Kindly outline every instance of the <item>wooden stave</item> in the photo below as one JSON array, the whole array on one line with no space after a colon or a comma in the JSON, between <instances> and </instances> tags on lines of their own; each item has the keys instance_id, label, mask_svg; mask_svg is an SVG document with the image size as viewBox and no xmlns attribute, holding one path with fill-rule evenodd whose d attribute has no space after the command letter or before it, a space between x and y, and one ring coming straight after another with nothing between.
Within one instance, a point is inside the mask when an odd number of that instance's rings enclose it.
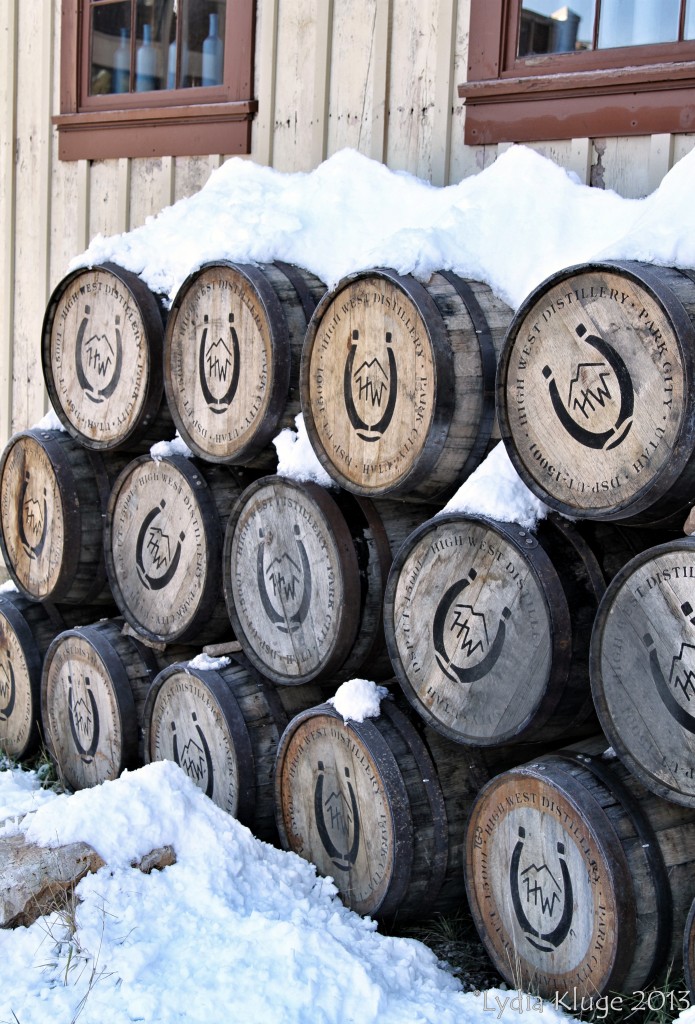
<instances>
[{"instance_id":1,"label":"wooden stave","mask_svg":"<svg viewBox=\"0 0 695 1024\"><path fill-rule=\"evenodd\" d=\"M130 429L113 441L101 441L91 438L76 427L68 417L62 405L51 369L51 341L52 319L64 293L79 276L87 272L89 268L78 268L67 275L59 282L50 297L45 311L42 328L41 358L44 380L51 404L66 430L80 445L95 451L127 450L134 453L146 451L150 446L173 432L173 422L164 398L163 365L162 361L164 330L167 314L161 297L152 292L139 276L109 261L91 268L111 274L128 290L145 326L149 353L148 366L148 385L140 413Z\"/></svg>"},{"instance_id":2,"label":"wooden stave","mask_svg":"<svg viewBox=\"0 0 695 1024\"><path fill-rule=\"evenodd\" d=\"M221 553L225 527L233 502L251 477L243 469L204 463L200 460L172 454L158 461L147 455L142 455L127 464L115 482L110 494L105 520L104 539L106 572L114 599L120 612L133 629L146 641L167 644L187 644L198 645L230 636L231 628L222 590ZM184 477L194 493L207 529L206 544L208 551L206 563L207 578L198 601L195 615L183 626L168 633L150 628L138 618L131 608L119 582L113 551L113 524L120 492L140 466L160 461Z\"/></svg>"},{"instance_id":3,"label":"wooden stave","mask_svg":"<svg viewBox=\"0 0 695 1024\"><path fill-rule=\"evenodd\" d=\"M62 779L73 789L84 788L117 778L123 770L133 770L143 765L142 718L147 692L158 670L158 666L152 651L132 637L122 635L122 619L112 619L63 631L50 644L44 660L41 682L41 705L47 749ZM113 699L117 728L121 738L121 747L113 760L113 768L105 764L106 758L101 756L98 775L91 781L76 775L77 764L62 758L57 748L60 738L53 735L51 707L48 703L53 663L61 653L61 646L78 640L89 646L106 670L106 681ZM74 760L74 754L72 749L69 756Z\"/></svg>"},{"instance_id":4,"label":"wooden stave","mask_svg":"<svg viewBox=\"0 0 695 1024\"><path fill-rule=\"evenodd\" d=\"M681 537L643 550L632 558L612 580L599 607L592 633L590 652L590 675L593 700L601 727L611 745L630 772L647 790L659 797L685 807L695 807L695 790L691 787L689 792L667 783L637 755L635 746L629 743L613 716L606 692L601 662L604 633L617 597L636 572L659 556L682 550L689 552L695 551L695 537ZM675 724L667 720L673 729Z\"/></svg>"},{"instance_id":5,"label":"wooden stave","mask_svg":"<svg viewBox=\"0 0 695 1024\"><path fill-rule=\"evenodd\" d=\"M560 572L538 537L514 524L506 524L478 515L465 515L453 512L441 514L425 522L408 537L395 556L389 575L384 602L386 644L397 681L410 705L431 729L455 743L482 748L504 747L508 744L548 742L597 731L588 675L588 611L586 607L578 609L569 601L567 591L572 585L571 576ZM413 548L433 528L460 520L491 526L528 557L529 567L543 597L554 645L550 668L552 675L540 700L525 720L499 735L466 734L452 728L435 716L420 698L410 678L395 636L394 613L395 598L399 577ZM551 528L561 530L581 560L589 590L597 600L606 588L602 571L592 551L576 531L554 518ZM548 546L548 528L542 527L542 536Z\"/></svg>"},{"instance_id":6,"label":"wooden stave","mask_svg":"<svg viewBox=\"0 0 695 1024\"><path fill-rule=\"evenodd\" d=\"M123 465L123 455L93 452L80 445L67 433L59 430L39 430L35 428L12 435L0 458L0 481L4 481L5 472L15 447L26 440L36 444L51 466L63 513L65 561L51 589L42 594L32 591L18 573L5 534L4 525L0 525L0 546L8 572L18 589L30 599L56 604L105 605L107 610L115 608L108 583L103 552L103 519L111 483Z\"/></svg>"},{"instance_id":7,"label":"wooden stave","mask_svg":"<svg viewBox=\"0 0 695 1024\"><path fill-rule=\"evenodd\" d=\"M610 991L643 990L660 981L673 963L678 964L682 943L681 929L694 893L692 860L695 855L695 815L649 793L618 759L600 756L607 744L602 737L542 756L538 761L515 767L493 778L480 792L471 811L466 834L466 887L469 903L480 938L500 973L514 986L531 987L550 999L565 991L556 974L546 977L523 970L513 938L516 960L511 969L495 948L492 930L485 927L476 880L484 878L475 859L476 832L482 837L477 815L487 798L510 777L528 782L559 778L565 788L559 792L581 812L583 807L595 821L609 826L602 837L604 864L615 871L614 895L624 918L607 929L614 942L614 955L610 971L600 987L595 976L575 983L569 993L595 997ZM489 888L485 898L493 908L493 898ZM501 921L496 931L505 931Z\"/></svg>"},{"instance_id":8,"label":"wooden stave","mask_svg":"<svg viewBox=\"0 0 695 1024\"><path fill-rule=\"evenodd\" d=\"M304 337L308 322L319 299L325 292L325 284L304 268L279 261L256 265L220 260L206 263L188 276L177 293L168 318L164 340L164 389L172 419L181 436L195 454L206 461L249 466L267 471L276 463L276 457L270 443L281 429L294 426L294 419L301 410L299 395L299 368ZM272 325L271 336L274 369L269 401L264 420L245 444L227 455L217 455L200 443L189 427L189 421L183 416L176 397L171 368L172 334L176 326L176 313L185 295L202 273L215 267L230 267L248 281L265 313L267 322Z\"/></svg>"},{"instance_id":9,"label":"wooden stave","mask_svg":"<svg viewBox=\"0 0 695 1024\"><path fill-rule=\"evenodd\" d=\"M619 503L607 510L594 510L569 504L554 497L528 472L518 453L509 420L506 391L506 380L516 331L544 292L573 275L589 270L622 272L629 279L648 289L666 312L674 328L685 375L684 396L692 395L695 384L695 344L688 348L681 339L691 337L695 320L695 301L692 290L694 282L687 271L626 260L615 260L573 265L551 275L529 294L513 317L498 362L496 388L496 403L500 433L511 462L522 480L531 491L552 509L571 518L595 519L610 522L627 520L630 525L667 529L679 527L692 504L692 495L695 491L695 402L691 402L678 433L675 448L667 462L653 478L656 500L647 492Z\"/></svg>"},{"instance_id":10,"label":"wooden stave","mask_svg":"<svg viewBox=\"0 0 695 1024\"><path fill-rule=\"evenodd\" d=\"M695 1004L695 900L693 900L684 928L682 957L683 961L684 977L687 994L691 1004Z\"/></svg>"},{"instance_id":11,"label":"wooden stave","mask_svg":"<svg viewBox=\"0 0 695 1024\"><path fill-rule=\"evenodd\" d=\"M410 275L401 275L391 268L380 267L346 276L320 301L308 327L302 353L300 388L305 424L314 451L326 471L339 487L368 498L392 497L407 500L443 503L486 455L492 442L498 437L494 396L495 365L503 340L503 330L497 322L503 306L510 313L504 324L505 329L512 312L481 282L466 281L448 272L434 275L426 288ZM418 461L396 485L381 488L353 481L342 472L331 459L318 435L311 400L310 359L324 313L338 294L353 283L367 277L375 277L398 287L413 302L422 318L433 352L436 399L426 445ZM458 368L445 323L448 307L453 300L458 306L457 312L467 320L467 328L477 343L480 365L482 410L477 422L477 432L463 454L457 450L447 451L447 440L462 432L465 421L463 401L457 402L456 371L465 373L465 366ZM435 278L439 287L431 293L427 289ZM483 294L490 306L484 309Z\"/></svg>"}]
</instances>

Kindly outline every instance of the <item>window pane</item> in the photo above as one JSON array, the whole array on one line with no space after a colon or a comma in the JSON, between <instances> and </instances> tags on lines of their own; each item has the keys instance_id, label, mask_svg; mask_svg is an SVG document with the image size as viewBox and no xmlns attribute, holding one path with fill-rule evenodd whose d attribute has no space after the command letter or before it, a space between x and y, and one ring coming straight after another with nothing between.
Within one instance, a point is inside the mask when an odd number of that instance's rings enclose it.
<instances>
[{"instance_id":1,"label":"window pane","mask_svg":"<svg viewBox=\"0 0 695 1024\"><path fill-rule=\"evenodd\" d=\"M695 39L695 0L687 0L686 5L686 9L684 33L684 39L690 40Z\"/></svg>"},{"instance_id":2,"label":"window pane","mask_svg":"<svg viewBox=\"0 0 695 1024\"><path fill-rule=\"evenodd\" d=\"M574 0L573 4L558 7L557 0L527 0L521 9L519 40L517 53L520 57L533 54L570 52L592 48L595 7L595 0Z\"/></svg>"},{"instance_id":3,"label":"window pane","mask_svg":"<svg viewBox=\"0 0 695 1024\"><path fill-rule=\"evenodd\" d=\"M183 45L181 80L183 86L206 86L223 84L224 46L224 34L226 18L226 0L187 0L184 9L184 15L182 27Z\"/></svg>"},{"instance_id":4,"label":"window pane","mask_svg":"<svg viewBox=\"0 0 695 1024\"><path fill-rule=\"evenodd\" d=\"M90 95L128 92L130 87L130 40L131 6L130 0L121 0L121 2L93 7L91 50Z\"/></svg>"},{"instance_id":5,"label":"window pane","mask_svg":"<svg viewBox=\"0 0 695 1024\"><path fill-rule=\"evenodd\" d=\"M674 41L678 39L680 0L602 0L600 14L598 47L604 48Z\"/></svg>"},{"instance_id":6,"label":"window pane","mask_svg":"<svg viewBox=\"0 0 695 1024\"><path fill-rule=\"evenodd\" d=\"M166 88L168 74L170 42L175 38L176 26L174 11L176 0L137 0L135 73L134 88L135 92L144 92Z\"/></svg>"}]
</instances>

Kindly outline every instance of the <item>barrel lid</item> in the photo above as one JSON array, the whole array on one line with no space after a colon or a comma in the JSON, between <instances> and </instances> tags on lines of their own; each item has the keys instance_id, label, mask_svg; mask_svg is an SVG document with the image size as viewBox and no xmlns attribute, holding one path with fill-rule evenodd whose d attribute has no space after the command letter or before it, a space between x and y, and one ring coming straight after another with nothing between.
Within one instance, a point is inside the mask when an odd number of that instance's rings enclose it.
<instances>
[{"instance_id":1,"label":"barrel lid","mask_svg":"<svg viewBox=\"0 0 695 1024\"><path fill-rule=\"evenodd\" d=\"M680 805L695 806L695 537L683 538L650 548L634 557L611 582L601 603L592 634L591 653L591 683L596 709L606 736L628 768L649 790Z\"/></svg>"},{"instance_id":2,"label":"barrel lid","mask_svg":"<svg viewBox=\"0 0 695 1024\"><path fill-rule=\"evenodd\" d=\"M125 447L137 440L156 415L163 396L162 367L163 318L159 301L138 276L114 264L107 263L100 266L75 270L62 279L51 296L44 317L42 335L42 363L45 381L53 407L67 430L86 447L101 450Z\"/></svg>"},{"instance_id":3,"label":"barrel lid","mask_svg":"<svg viewBox=\"0 0 695 1024\"><path fill-rule=\"evenodd\" d=\"M615 830L590 789L581 785L569 771L558 770L551 757L498 775L482 789L471 810L466 833L466 886L473 918L494 963L510 984L551 998L557 993L597 994L620 989L632 959L636 925L635 898L626 858Z\"/></svg>"},{"instance_id":4,"label":"barrel lid","mask_svg":"<svg viewBox=\"0 0 695 1024\"><path fill-rule=\"evenodd\" d=\"M276 765L276 818L282 845L314 863L321 874L332 877L345 903L358 913L386 917L396 912L411 878L413 830L407 791L394 753L372 720L345 722L331 705L324 704L293 717L279 743Z\"/></svg>"},{"instance_id":5,"label":"barrel lid","mask_svg":"<svg viewBox=\"0 0 695 1024\"><path fill-rule=\"evenodd\" d=\"M254 758L247 725L233 691L233 687L223 671L197 668L188 662L171 665L158 674L148 692L143 715L146 759L150 761L169 760L176 762L206 795L226 811L245 823L251 823L255 801L255 781Z\"/></svg>"},{"instance_id":6,"label":"barrel lid","mask_svg":"<svg viewBox=\"0 0 695 1024\"><path fill-rule=\"evenodd\" d=\"M31 752L39 739L38 723L40 719L40 692L42 656L30 626L22 611L30 602L21 594L0 594L0 748L11 757L20 758Z\"/></svg>"},{"instance_id":7,"label":"barrel lid","mask_svg":"<svg viewBox=\"0 0 695 1024\"><path fill-rule=\"evenodd\" d=\"M225 538L224 555L224 591L235 634L250 661L274 682L292 684L327 678L342 665L355 640L360 620L360 572L351 534L343 514L328 490L308 482L303 483L277 476L265 476L244 490L231 514Z\"/></svg>"},{"instance_id":8,"label":"barrel lid","mask_svg":"<svg viewBox=\"0 0 695 1024\"><path fill-rule=\"evenodd\" d=\"M633 262L579 264L551 276L529 295L510 325L497 372L497 404L501 431L513 463L528 486L550 506L569 515L621 519L644 513L668 492L692 457L695 429L692 401L695 360L692 325L685 308L668 283L676 271Z\"/></svg>"},{"instance_id":9,"label":"barrel lid","mask_svg":"<svg viewBox=\"0 0 695 1024\"><path fill-rule=\"evenodd\" d=\"M124 769L138 767L138 728L135 703L126 668L111 642L110 631L120 634L120 626L113 622L67 630L57 636L48 648L42 672L41 701L43 722L51 752L68 784L75 789L87 788L118 777Z\"/></svg>"},{"instance_id":10,"label":"barrel lid","mask_svg":"<svg viewBox=\"0 0 695 1024\"><path fill-rule=\"evenodd\" d=\"M384 267L346 277L319 302L307 330L301 369L301 387L305 420L310 441L326 471L346 489L368 496L406 493L429 476L444 447L455 400L452 352L440 312L427 290L414 279Z\"/></svg>"},{"instance_id":11,"label":"barrel lid","mask_svg":"<svg viewBox=\"0 0 695 1024\"><path fill-rule=\"evenodd\" d=\"M195 462L182 456L173 455L158 459L143 455L128 464L117 479L109 499L105 545L107 571L114 597L122 614L133 627L153 639L165 642L186 641L211 610L221 595L221 574L220 557L222 538L218 512L206 480Z\"/></svg>"},{"instance_id":12,"label":"barrel lid","mask_svg":"<svg viewBox=\"0 0 695 1024\"><path fill-rule=\"evenodd\" d=\"M493 746L524 737L524 732L540 728L557 705L559 691L547 684L552 675L560 681L567 675L571 626L568 606L556 571L532 532L517 525L498 522L479 516L445 513L426 522L411 534L395 556L388 581L385 600L385 627L388 649L399 683L416 710L434 729L453 740L483 746Z\"/></svg>"},{"instance_id":13,"label":"barrel lid","mask_svg":"<svg viewBox=\"0 0 695 1024\"><path fill-rule=\"evenodd\" d=\"M164 386L172 415L182 437L196 454L212 461L242 463L262 451L273 438L286 405L290 380L290 339L285 313L267 274L271 268L222 261L204 264L183 282L174 300L166 325Z\"/></svg>"}]
</instances>

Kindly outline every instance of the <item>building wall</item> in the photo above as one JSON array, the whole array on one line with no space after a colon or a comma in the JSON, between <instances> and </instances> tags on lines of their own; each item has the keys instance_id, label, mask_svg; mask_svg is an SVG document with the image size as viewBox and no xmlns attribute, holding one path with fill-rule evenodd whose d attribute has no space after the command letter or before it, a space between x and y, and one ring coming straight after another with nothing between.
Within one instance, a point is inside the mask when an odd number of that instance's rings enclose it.
<instances>
[{"instance_id":1,"label":"building wall","mask_svg":"<svg viewBox=\"0 0 695 1024\"><path fill-rule=\"evenodd\" d=\"M255 63L255 93L260 105L253 126L251 159L283 171L307 171L343 147L351 147L395 169L406 170L442 186L488 167L503 147L466 147L463 143L464 108L455 88L466 76L470 0L258 0ZM205 157L59 162L56 129L49 124L51 115L59 112L60 0L4 0L0 28L0 273L0 443L3 447L10 433L38 422L48 407L40 369L41 326L46 303L72 257L83 251L93 236L128 231L165 206L198 190L225 158L225 153ZM540 144L534 148L577 173L582 180L635 198L652 192L671 165L695 146L695 136L657 136L627 139L579 139Z\"/></svg>"}]
</instances>

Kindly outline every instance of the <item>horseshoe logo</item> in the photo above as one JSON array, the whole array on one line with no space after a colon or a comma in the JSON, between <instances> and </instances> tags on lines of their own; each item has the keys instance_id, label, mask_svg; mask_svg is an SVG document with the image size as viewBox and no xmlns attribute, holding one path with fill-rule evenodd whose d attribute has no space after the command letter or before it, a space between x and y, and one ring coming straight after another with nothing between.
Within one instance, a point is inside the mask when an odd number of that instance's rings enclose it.
<instances>
[{"instance_id":1,"label":"horseshoe logo","mask_svg":"<svg viewBox=\"0 0 695 1024\"><path fill-rule=\"evenodd\" d=\"M337 869L347 872L355 863L358 853L360 841L360 825L358 807L348 768L344 768L350 802L349 808L341 786L324 800L324 762L318 761L319 772L316 783L314 798L314 809L317 827L322 844ZM342 832L348 837L351 824L353 831L352 844L346 852L342 852L334 843L331 838L325 816L326 809L328 810L333 833Z\"/></svg>"},{"instance_id":2,"label":"horseshoe logo","mask_svg":"<svg viewBox=\"0 0 695 1024\"><path fill-rule=\"evenodd\" d=\"M108 338L103 334L99 336L92 335L85 341L85 336L91 310L90 305L85 305L85 313L77 333L75 356L75 366L78 382L90 400L98 404L111 397L119 383L122 367L123 354L119 315L115 315L115 352ZM102 378L106 379L112 362L113 368L106 384L103 388L95 388L88 378L85 368L85 354L88 368L96 379Z\"/></svg>"},{"instance_id":3,"label":"horseshoe logo","mask_svg":"<svg viewBox=\"0 0 695 1024\"><path fill-rule=\"evenodd\" d=\"M229 312L229 327L231 342L231 350L222 337L207 347L209 324L208 314L204 315L204 324L199 351L198 369L200 382L204 398L211 411L215 414L222 414L228 409L234 398L238 386L240 371L240 348L237 333L233 326L234 314ZM220 398L216 398L210 388L208 380L215 379L223 384L230 378L227 390Z\"/></svg>"},{"instance_id":4,"label":"horseshoe logo","mask_svg":"<svg viewBox=\"0 0 695 1024\"><path fill-rule=\"evenodd\" d=\"M608 370L597 374L600 382L595 388L580 388L579 381L581 370L589 365L597 368L603 364L580 364L570 386L569 401L572 409L578 409L585 418L598 407L604 407L607 399L612 397L605 380L611 370L617 381L620 394L620 409L613 427L601 432L595 432L581 426L571 415L561 397L551 369L547 364L541 372L548 383L549 395L556 415L567 432L582 445L589 448L610 450L621 444L631 429L634 406L634 390L628 369L619 353L602 339L594 335L587 335L585 326L581 324L576 327L576 333L588 345L598 351L608 365Z\"/></svg>"},{"instance_id":5,"label":"horseshoe logo","mask_svg":"<svg viewBox=\"0 0 695 1024\"><path fill-rule=\"evenodd\" d=\"M385 333L388 357L388 371L385 371L376 357L368 362L364 361L357 370L353 371L355 358L358 346L359 333L356 329L352 333L353 342L345 364L343 385L344 401L350 423L361 439L369 442L378 441L389 426L394 412L397 395L397 366L392 346L392 335L389 331ZM358 414L353 395L353 385L357 383L359 398L366 405L370 405L374 411L380 410L385 391L388 389L388 395L383 415L371 426Z\"/></svg>"},{"instance_id":6,"label":"horseshoe logo","mask_svg":"<svg viewBox=\"0 0 695 1024\"><path fill-rule=\"evenodd\" d=\"M565 857L565 848L563 843L557 842L557 849L562 882L561 887L546 863L539 866L532 864L519 874L519 867L526 834L524 827L519 827L518 839L511 858L509 881L513 906L518 922L531 945L542 952L551 952L559 947L568 935L573 917L573 893L571 880ZM540 908L541 914L552 915L556 902L560 900L559 889L563 892L563 908L559 922L554 928L546 932L539 932L530 922L523 909L520 888L520 881L526 886L526 902Z\"/></svg>"},{"instance_id":7,"label":"horseshoe logo","mask_svg":"<svg viewBox=\"0 0 695 1024\"><path fill-rule=\"evenodd\" d=\"M688 669L684 662L686 652L695 652L695 647L691 644L683 642L678 655L672 659L671 678L668 682L663 673L653 637L647 632L642 638L648 652L651 672L658 694L666 707L678 724L691 733L695 733L695 716L679 703L674 694L674 690L679 686L685 699L690 701L691 694L695 694L695 672L692 668ZM689 602L681 604L681 609L686 617L693 615L693 609ZM689 620L695 625L695 616Z\"/></svg>"},{"instance_id":8,"label":"horseshoe logo","mask_svg":"<svg viewBox=\"0 0 695 1024\"><path fill-rule=\"evenodd\" d=\"M19 531L20 541L25 552L30 559L37 559L41 557L47 536L48 514L45 487L43 493L43 509L39 501L31 497L27 500L26 496L31 473L27 471L21 485L18 504L20 512L18 527ZM38 543L32 544L27 535L25 523L30 527L32 534L40 531Z\"/></svg>"},{"instance_id":9,"label":"horseshoe logo","mask_svg":"<svg viewBox=\"0 0 695 1024\"><path fill-rule=\"evenodd\" d=\"M16 684L14 671L10 654L8 651L7 658L7 667L2 666L2 672L6 680L6 685L0 685L0 697L7 691L8 697L7 703L4 708L0 708L0 721L9 721L14 709L16 697Z\"/></svg>"},{"instance_id":10,"label":"horseshoe logo","mask_svg":"<svg viewBox=\"0 0 695 1024\"><path fill-rule=\"evenodd\" d=\"M495 637L486 654L479 662L467 668L454 665L446 649L444 633L446 621L450 611L459 596L477 577L476 571L471 569L468 576L449 587L440 601L434 617L432 634L436 659L441 669L448 678L455 682L471 683L486 676L493 668L500 656L506 636L506 621L512 616L509 607L503 608ZM464 607L471 613L464 618L460 611L456 611L456 619L449 630L459 629L458 638L464 637L461 647L470 657L477 648L483 646L482 640L475 643L470 637L469 617L477 613L469 606Z\"/></svg>"},{"instance_id":11,"label":"horseshoe logo","mask_svg":"<svg viewBox=\"0 0 695 1024\"><path fill-rule=\"evenodd\" d=\"M85 677L84 682L89 703L82 697L75 701L73 695L73 679L69 675L68 705L70 728L74 744L80 757L85 764L89 764L93 761L99 742L100 725L97 704L91 687L89 678ZM80 733L87 733L91 728L92 738L89 747L85 747L80 738Z\"/></svg>"},{"instance_id":12,"label":"horseshoe logo","mask_svg":"<svg viewBox=\"0 0 695 1024\"><path fill-rule=\"evenodd\" d=\"M214 769L209 745L203 732L197 721L197 714L193 711L191 715L200 741L200 745L194 740L190 740L185 744L183 751L179 754L176 723L172 721L171 726L173 737L173 759L197 784L202 778L207 778L205 793L207 797L212 798L214 787Z\"/></svg>"},{"instance_id":13,"label":"horseshoe logo","mask_svg":"<svg viewBox=\"0 0 695 1024\"><path fill-rule=\"evenodd\" d=\"M295 632L300 627L307 615L311 601L311 568L304 544L300 537L300 528L295 524L294 531L299 560L299 564L286 553L279 557L274 558L266 568L264 559L266 544L264 530L259 528L260 543L257 552L257 586L264 610L269 619L280 632L287 633ZM297 611L288 616L284 610L286 602L296 600L297 589L301 583L301 599ZM283 612L278 612L274 606L266 585L266 575L271 582L274 595L280 601Z\"/></svg>"},{"instance_id":14,"label":"horseshoe logo","mask_svg":"<svg viewBox=\"0 0 695 1024\"><path fill-rule=\"evenodd\" d=\"M175 549L172 556L170 538L162 529L154 526L147 537L152 523L165 507L166 503L163 499L159 506L155 506L145 517L139 531L136 544L136 568L141 582L149 589L157 591L166 587L174 577L179 564L181 553L181 544L185 537L185 532L180 532ZM166 565L164 573L159 576L152 576L146 572L144 564L144 551L146 539L151 562L158 569Z\"/></svg>"}]
</instances>

